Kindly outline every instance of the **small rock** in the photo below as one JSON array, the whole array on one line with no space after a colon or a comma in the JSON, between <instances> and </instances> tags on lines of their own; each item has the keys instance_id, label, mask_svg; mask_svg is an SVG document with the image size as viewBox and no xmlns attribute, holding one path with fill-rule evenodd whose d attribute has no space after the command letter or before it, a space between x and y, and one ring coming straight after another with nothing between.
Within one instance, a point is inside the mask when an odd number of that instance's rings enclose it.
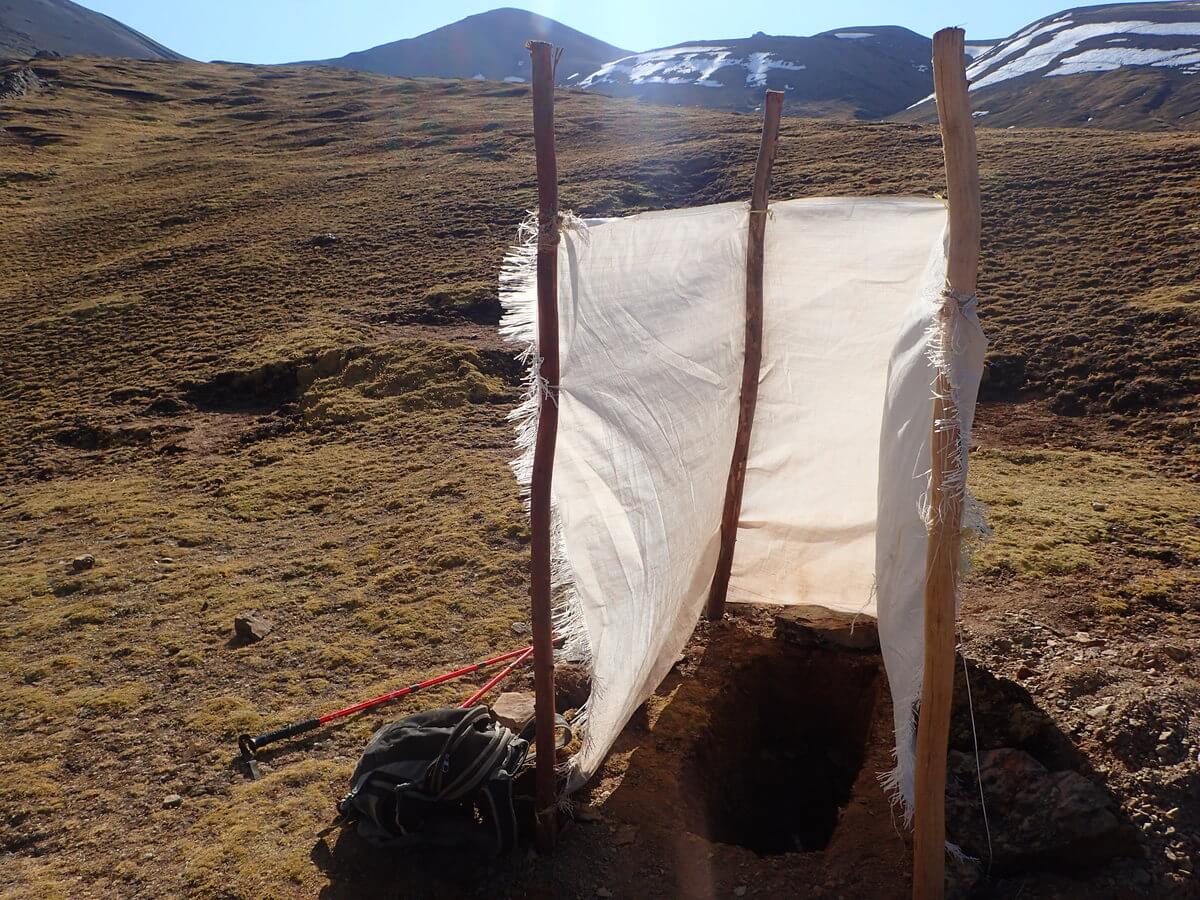
<instances>
[{"instance_id":1,"label":"small rock","mask_svg":"<svg viewBox=\"0 0 1200 900\"><path fill-rule=\"evenodd\" d=\"M521 621L515 621L511 623L510 628L513 633L518 636L530 633L531 628L529 623Z\"/></svg>"},{"instance_id":2,"label":"small rock","mask_svg":"<svg viewBox=\"0 0 1200 900\"><path fill-rule=\"evenodd\" d=\"M503 692L498 698L491 708L498 722L514 731L518 731L533 717L535 709L535 694L528 692Z\"/></svg>"},{"instance_id":3,"label":"small rock","mask_svg":"<svg viewBox=\"0 0 1200 900\"><path fill-rule=\"evenodd\" d=\"M1034 677L1038 674L1036 669L1024 664L1023 664L1018 667L1016 674L1017 678L1024 680Z\"/></svg>"},{"instance_id":4,"label":"small rock","mask_svg":"<svg viewBox=\"0 0 1200 900\"><path fill-rule=\"evenodd\" d=\"M234 618L234 633L235 641L243 645L258 642L265 638L273 630L273 624L255 612Z\"/></svg>"},{"instance_id":5,"label":"small rock","mask_svg":"<svg viewBox=\"0 0 1200 900\"><path fill-rule=\"evenodd\" d=\"M71 561L70 566L71 571L77 573L89 570L93 568L95 564L95 557L89 554L85 554L76 557Z\"/></svg>"},{"instance_id":6,"label":"small rock","mask_svg":"<svg viewBox=\"0 0 1200 900\"><path fill-rule=\"evenodd\" d=\"M1086 714L1090 717L1095 718L1101 718L1108 714L1111 705L1107 703L1103 703L1092 707L1086 710Z\"/></svg>"},{"instance_id":7,"label":"small rock","mask_svg":"<svg viewBox=\"0 0 1200 900\"><path fill-rule=\"evenodd\" d=\"M1174 733L1173 729L1168 729L1161 732L1158 736L1158 743L1165 743L1173 737Z\"/></svg>"},{"instance_id":8,"label":"small rock","mask_svg":"<svg viewBox=\"0 0 1200 900\"><path fill-rule=\"evenodd\" d=\"M609 889L602 887L596 888L596 896L600 898L610 898L614 895L612 893Z\"/></svg>"},{"instance_id":9,"label":"small rock","mask_svg":"<svg viewBox=\"0 0 1200 900\"><path fill-rule=\"evenodd\" d=\"M312 246L321 247L329 247L336 244L341 240L338 236L332 233L326 233L317 235L309 239L308 243Z\"/></svg>"},{"instance_id":10,"label":"small rock","mask_svg":"<svg viewBox=\"0 0 1200 900\"><path fill-rule=\"evenodd\" d=\"M1097 502L1093 501L1091 505L1094 511L1102 512L1107 510L1107 504L1101 502Z\"/></svg>"},{"instance_id":11,"label":"small rock","mask_svg":"<svg viewBox=\"0 0 1200 900\"><path fill-rule=\"evenodd\" d=\"M1105 642L1101 639L1092 637L1088 632L1080 631L1073 635L1072 640L1077 643L1087 646L1099 646Z\"/></svg>"},{"instance_id":12,"label":"small rock","mask_svg":"<svg viewBox=\"0 0 1200 900\"><path fill-rule=\"evenodd\" d=\"M180 794L170 794L163 798L162 804L162 808L169 809L177 808L182 805L183 799Z\"/></svg>"}]
</instances>

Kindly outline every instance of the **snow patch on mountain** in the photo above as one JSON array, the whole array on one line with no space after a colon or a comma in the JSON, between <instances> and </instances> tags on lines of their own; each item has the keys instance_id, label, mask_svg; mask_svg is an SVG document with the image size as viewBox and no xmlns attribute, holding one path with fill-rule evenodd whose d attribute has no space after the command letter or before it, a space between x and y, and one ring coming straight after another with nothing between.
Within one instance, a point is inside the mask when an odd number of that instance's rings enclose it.
<instances>
[{"instance_id":1,"label":"snow patch on mountain","mask_svg":"<svg viewBox=\"0 0 1200 900\"><path fill-rule=\"evenodd\" d=\"M1163 36L1179 36L1200 35L1200 22L1181 22L1161 23L1142 21L1088 23L1072 26L1070 20L1052 23L1030 33L1027 37L1014 41L998 54L982 57L968 68L967 75L972 80L971 89L975 90L1010 79L1049 68L1063 56L1062 62L1068 64L1079 54L1074 53L1084 41L1128 34ZM1171 64L1167 62L1150 63L1133 61L1136 57L1130 56L1130 62L1090 69L1082 66L1073 67L1072 72L1093 71L1105 71L1124 65ZM1035 46L1028 46L1033 39L1054 31L1049 39ZM1014 46L1017 52L1029 47L1028 51L1014 57ZM1002 65L994 65L1000 60L1009 60ZM1111 57L1092 57L1098 61Z\"/></svg>"},{"instance_id":2,"label":"snow patch on mountain","mask_svg":"<svg viewBox=\"0 0 1200 900\"><path fill-rule=\"evenodd\" d=\"M745 63L748 71L746 82L748 86L765 86L769 72L773 69L799 71L807 69L805 65L779 59L773 59L770 52L756 52L750 54L748 59Z\"/></svg>"},{"instance_id":3,"label":"snow patch on mountain","mask_svg":"<svg viewBox=\"0 0 1200 900\"><path fill-rule=\"evenodd\" d=\"M1078 22L1068 13L1052 19L1036 22L1012 37L976 54L968 53L972 58L966 70L972 92L1016 78L1037 73L1046 77L1110 71L1127 66L1177 67L1187 74L1200 74L1200 46L1114 46L1139 42L1138 37L1150 38L1150 43L1180 43L1179 39L1200 36L1200 21L1155 22L1143 20ZM934 99L931 93L909 109ZM1200 44L1200 41L1186 41L1187 44Z\"/></svg>"},{"instance_id":4,"label":"snow patch on mountain","mask_svg":"<svg viewBox=\"0 0 1200 900\"><path fill-rule=\"evenodd\" d=\"M729 48L718 46L691 45L646 52L615 60L606 64L579 83L581 87L588 88L624 79L634 85L657 84L688 84L707 87L723 87L722 83L711 78L717 71L729 67L741 67L746 69L746 86L764 86L771 69L805 70L805 65L776 58L769 52L754 52L745 58L735 57Z\"/></svg>"},{"instance_id":5,"label":"snow patch on mountain","mask_svg":"<svg viewBox=\"0 0 1200 900\"><path fill-rule=\"evenodd\" d=\"M645 52L609 62L580 82L581 87L593 87L623 78L634 84L648 84L653 83L676 84L692 83L708 86L720 86L719 82L712 81L709 76L727 64L731 51L724 47L714 46L693 45Z\"/></svg>"},{"instance_id":6,"label":"snow patch on mountain","mask_svg":"<svg viewBox=\"0 0 1200 900\"><path fill-rule=\"evenodd\" d=\"M1146 48L1099 48L1080 52L1061 62L1058 67L1046 73L1047 77L1114 70L1124 66L1166 66L1182 68L1185 73L1192 74L1200 73L1200 49L1188 48L1165 50Z\"/></svg>"}]
</instances>

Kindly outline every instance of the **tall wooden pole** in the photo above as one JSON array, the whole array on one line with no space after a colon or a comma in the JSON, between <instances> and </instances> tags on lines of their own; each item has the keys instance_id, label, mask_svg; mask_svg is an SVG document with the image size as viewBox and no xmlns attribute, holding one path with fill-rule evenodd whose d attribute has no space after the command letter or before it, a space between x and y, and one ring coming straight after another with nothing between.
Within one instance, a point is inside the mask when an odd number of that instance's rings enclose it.
<instances>
[{"instance_id":1,"label":"tall wooden pole","mask_svg":"<svg viewBox=\"0 0 1200 900\"><path fill-rule=\"evenodd\" d=\"M720 529L720 552L707 603L708 619L719 620L724 613L741 509L749 446L757 400L762 349L764 244L770 182L776 152L784 92L767 90L764 107L764 123L754 178L749 220L749 233L746 268L745 348L741 385L739 415L732 458L728 476Z\"/></svg>"},{"instance_id":2,"label":"tall wooden pole","mask_svg":"<svg viewBox=\"0 0 1200 900\"><path fill-rule=\"evenodd\" d=\"M556 838L555 715L551 580L551 490L558 418L559 349L557 295L558 209L557 167L554 134L554 48L547 42L530 41L527 45L532 57L532 89L539 223L536 266L539 373L542 393L537 426L530 499L531 533L530 586L534 660L536 750L535 797L538 849L552 850Z\"/></svg>"},{"instance_id":3,"label":"tall wooden pole","mask_svg":"<svg viewBox=\"0 0 1200 900\"><path fill-rule=\"evenodd\" d=\"M924 672L916 751L913 900L940 900L945 894L945 789L955 650L955 610L962 509L961 491L947 488L946 477L957 469L960 446L958 419L947 377L943 371L937 375L931 436L931 526L928 542L924 604ZM933 36L934 87L943 143L948 192L948 235L946 289L952 295L963 297L975 294L980 243L980 202L976 144L964 67L964 30L950 27ZM946 338L954 298L946 298L939 324Z\"/></svg>"}]
</instances>

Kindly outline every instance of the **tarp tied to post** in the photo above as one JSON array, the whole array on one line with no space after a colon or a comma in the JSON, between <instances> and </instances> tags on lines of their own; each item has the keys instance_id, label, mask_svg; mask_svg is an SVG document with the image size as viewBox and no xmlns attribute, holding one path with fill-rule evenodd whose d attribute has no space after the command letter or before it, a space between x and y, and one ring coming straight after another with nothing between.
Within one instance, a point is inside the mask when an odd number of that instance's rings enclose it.
<instances>
[{"instance_id":1,"label":"tarp tied to post","mask_svg":"<svg viewBox=\"0 0 1200 900\"><path fill-rule=\"evenodd\" d=\"M948 367L966 447L985 344L972 303L943 296L945 207L940 200L919 198L819 198L773 203L766 231L763 358L729 598L733 602L819 605L844 612L876 614L896 711L898 763L894 784L909 807L912 799L913 707L920 695L931 400L936 365ZM737 420L743 359L748 211L744 204L728 204L592 222L564 221L559 248L560 366L559 427L553 486L560 633L568 639L564 653L587 659L593 673L583 746L573 762L573 785L593 774L631 714L657 687L684 647L703 609L717 560L721 515ZM502 276L506 336L528 343L536 371L532 244L514 250ZM515 463L519 478L528 483L533 430L545 387L531 378L529 399L518 413L523 456ZM937 312L951 303L950 334L938 340Z\"/></svg>"}]
</instances>

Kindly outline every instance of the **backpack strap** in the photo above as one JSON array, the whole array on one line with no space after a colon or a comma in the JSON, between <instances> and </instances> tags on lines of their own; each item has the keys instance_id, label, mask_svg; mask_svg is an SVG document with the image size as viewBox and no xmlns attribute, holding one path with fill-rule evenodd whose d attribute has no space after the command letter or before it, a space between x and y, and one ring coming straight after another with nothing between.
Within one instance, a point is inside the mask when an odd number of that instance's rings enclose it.
<instances>
[{"instance_id":1,"label":"backpack strap","mask_svg":"<svg viewBox=\"0 0 1200 900\"><path fill-rule=\"evenodd\" d=\"M513 801L513 782L508 772L502 769L485 784L480 792L480 805L485 809L484 819L491 824L494 832L497 853L508 853L516 846L518 835L518 826Z\"/></svg>"},{"instance_id":2,"label":"backpack strap","mask_svg":"<svg viewBox=\"0 0 1200 900\"><path fill-rule=\"evenodd\" d=\"M449 767L449 759L454 750L483 719L491 719L491 710L483 706L471 708L456 725L445 742L439 756L430 763L424 781L424 789L430 795L440 799L443 792L442 782L446 771Z\"/></svg>"}]
</instances>

